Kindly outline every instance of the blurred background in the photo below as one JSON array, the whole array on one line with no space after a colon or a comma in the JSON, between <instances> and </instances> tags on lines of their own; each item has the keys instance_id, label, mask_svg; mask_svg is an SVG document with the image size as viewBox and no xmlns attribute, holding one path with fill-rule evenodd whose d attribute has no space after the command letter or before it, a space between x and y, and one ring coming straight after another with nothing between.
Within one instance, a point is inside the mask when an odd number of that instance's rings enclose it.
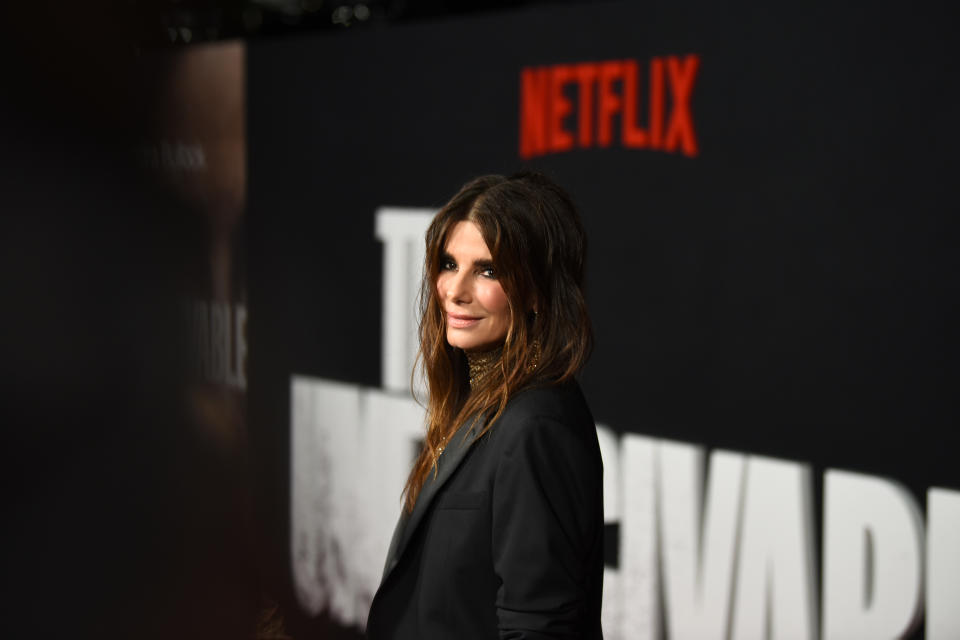
<instances>
[{"instance_id":1,"label":"blurred background","mask_svg":"<svg viewBox=\"0 0 960 640\"><path fill-rule=\"evenodd\" d=\"M422 223L471 176L532 168L551 174L578 202L591 240L587 293L599 341L582 383L599 425L606 471L607 567L604 624L607 638L796 637L959 637L960 513L957 413L956 53L953 20L944 4L782 5L644 2L186 0L12 7L4 24L0 134L3 423L6 496L2 570L9 637L224 638L360 638L423 417L409 390ZM716 452L731 454L735 470L722 477ZM706 558L728 522L730 542Z\"/></svg>"}]
</instances>

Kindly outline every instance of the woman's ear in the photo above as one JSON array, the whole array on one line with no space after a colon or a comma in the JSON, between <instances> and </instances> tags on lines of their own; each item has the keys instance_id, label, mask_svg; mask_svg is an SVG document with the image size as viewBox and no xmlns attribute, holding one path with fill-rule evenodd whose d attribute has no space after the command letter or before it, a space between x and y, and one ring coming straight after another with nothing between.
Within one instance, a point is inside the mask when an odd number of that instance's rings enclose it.
<instances>
[{"instance_id":1,"label":"woman's ear","mask_svg":"<svg viewBox=\"0 0 960 640\"><path fill-rule=\"evenodd\" d=\"M536 296L530 303L527 313L528 320L532 321L536 320L539 311L540 301Z\"/></svg>"}]
</instances>

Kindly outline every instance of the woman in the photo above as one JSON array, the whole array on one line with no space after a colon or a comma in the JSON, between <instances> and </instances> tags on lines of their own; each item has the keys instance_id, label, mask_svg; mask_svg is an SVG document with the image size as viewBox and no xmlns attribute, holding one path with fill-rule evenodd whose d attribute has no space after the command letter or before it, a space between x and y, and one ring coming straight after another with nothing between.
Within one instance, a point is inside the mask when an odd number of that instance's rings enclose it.
<instances>
[{"instance_id":1,"label":"woman","mask_svg":"<svg viewBox=\"0 0 960 640\"><path fill-rule=\"evenodd\" d=\"M563 190L539 174L523 173L509 177L485 176L466 184L436 216L427 231L420 356L429 390L426 438L405 487L405 506L389 549L384 575L368 616L367 633L371 640L390 639L549 638L601 638L600 609L602 583L602 467L593 419L574 378L588 356L591 344L590 325L582 290L586 238L575 208Z\"/></svg>"}]
</instances>

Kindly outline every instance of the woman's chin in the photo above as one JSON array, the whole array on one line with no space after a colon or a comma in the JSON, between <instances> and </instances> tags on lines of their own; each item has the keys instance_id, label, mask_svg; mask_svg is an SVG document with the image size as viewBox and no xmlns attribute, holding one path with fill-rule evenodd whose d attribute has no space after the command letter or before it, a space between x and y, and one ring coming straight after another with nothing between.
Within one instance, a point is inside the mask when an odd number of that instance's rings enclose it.
<instances>
[{"instance_id":1,"label":"woman's chin","mask_svg":"<svg viewBox=\"0 0 960 640\"><path fill-rule=\"evenodd\" d=\"M505 331L498 335L497 332L485 331L477 331L477 327L473 327L465 329L452 327L448 327L446 333L447 342L452 347L458 348L467 351L476 351L480 352L489 350L503 344L505 337Z\"/></svg>"},{"instance_id":2,"label":"woman's chin","mask_svg":"<svg viewBox=\"0 0 960 640\"><path fill-rule=\"evenodd\" d=\"M476 338L468 332L461 329L456 329L452 328L447 330L447 341L450 346L464 350L473 350L479 342Z\"/></svg>"}]
</instances>

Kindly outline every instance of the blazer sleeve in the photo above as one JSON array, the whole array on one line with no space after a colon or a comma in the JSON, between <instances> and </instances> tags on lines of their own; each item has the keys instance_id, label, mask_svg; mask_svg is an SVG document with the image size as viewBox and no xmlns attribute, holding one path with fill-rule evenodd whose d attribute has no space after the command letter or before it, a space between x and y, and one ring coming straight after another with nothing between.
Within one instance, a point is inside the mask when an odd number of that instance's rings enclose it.
<instances>
[{"instance_id":1,"label":"blazer sleeve","mask_svg":"<svg viewBox=\"0 0 960 640\"><path fill-rule=\"evenodd\" d=\"M504 640L563 638L579 638L583 635L591 570L602 529L602 468L593 428L576 430L570 425L552 418L531 418L516 432L517 439L504 453L497 467L492 503L492 545L494 569L501 582L497 592L496 603L500 638Z\"/></svg>"}]
</instances>

